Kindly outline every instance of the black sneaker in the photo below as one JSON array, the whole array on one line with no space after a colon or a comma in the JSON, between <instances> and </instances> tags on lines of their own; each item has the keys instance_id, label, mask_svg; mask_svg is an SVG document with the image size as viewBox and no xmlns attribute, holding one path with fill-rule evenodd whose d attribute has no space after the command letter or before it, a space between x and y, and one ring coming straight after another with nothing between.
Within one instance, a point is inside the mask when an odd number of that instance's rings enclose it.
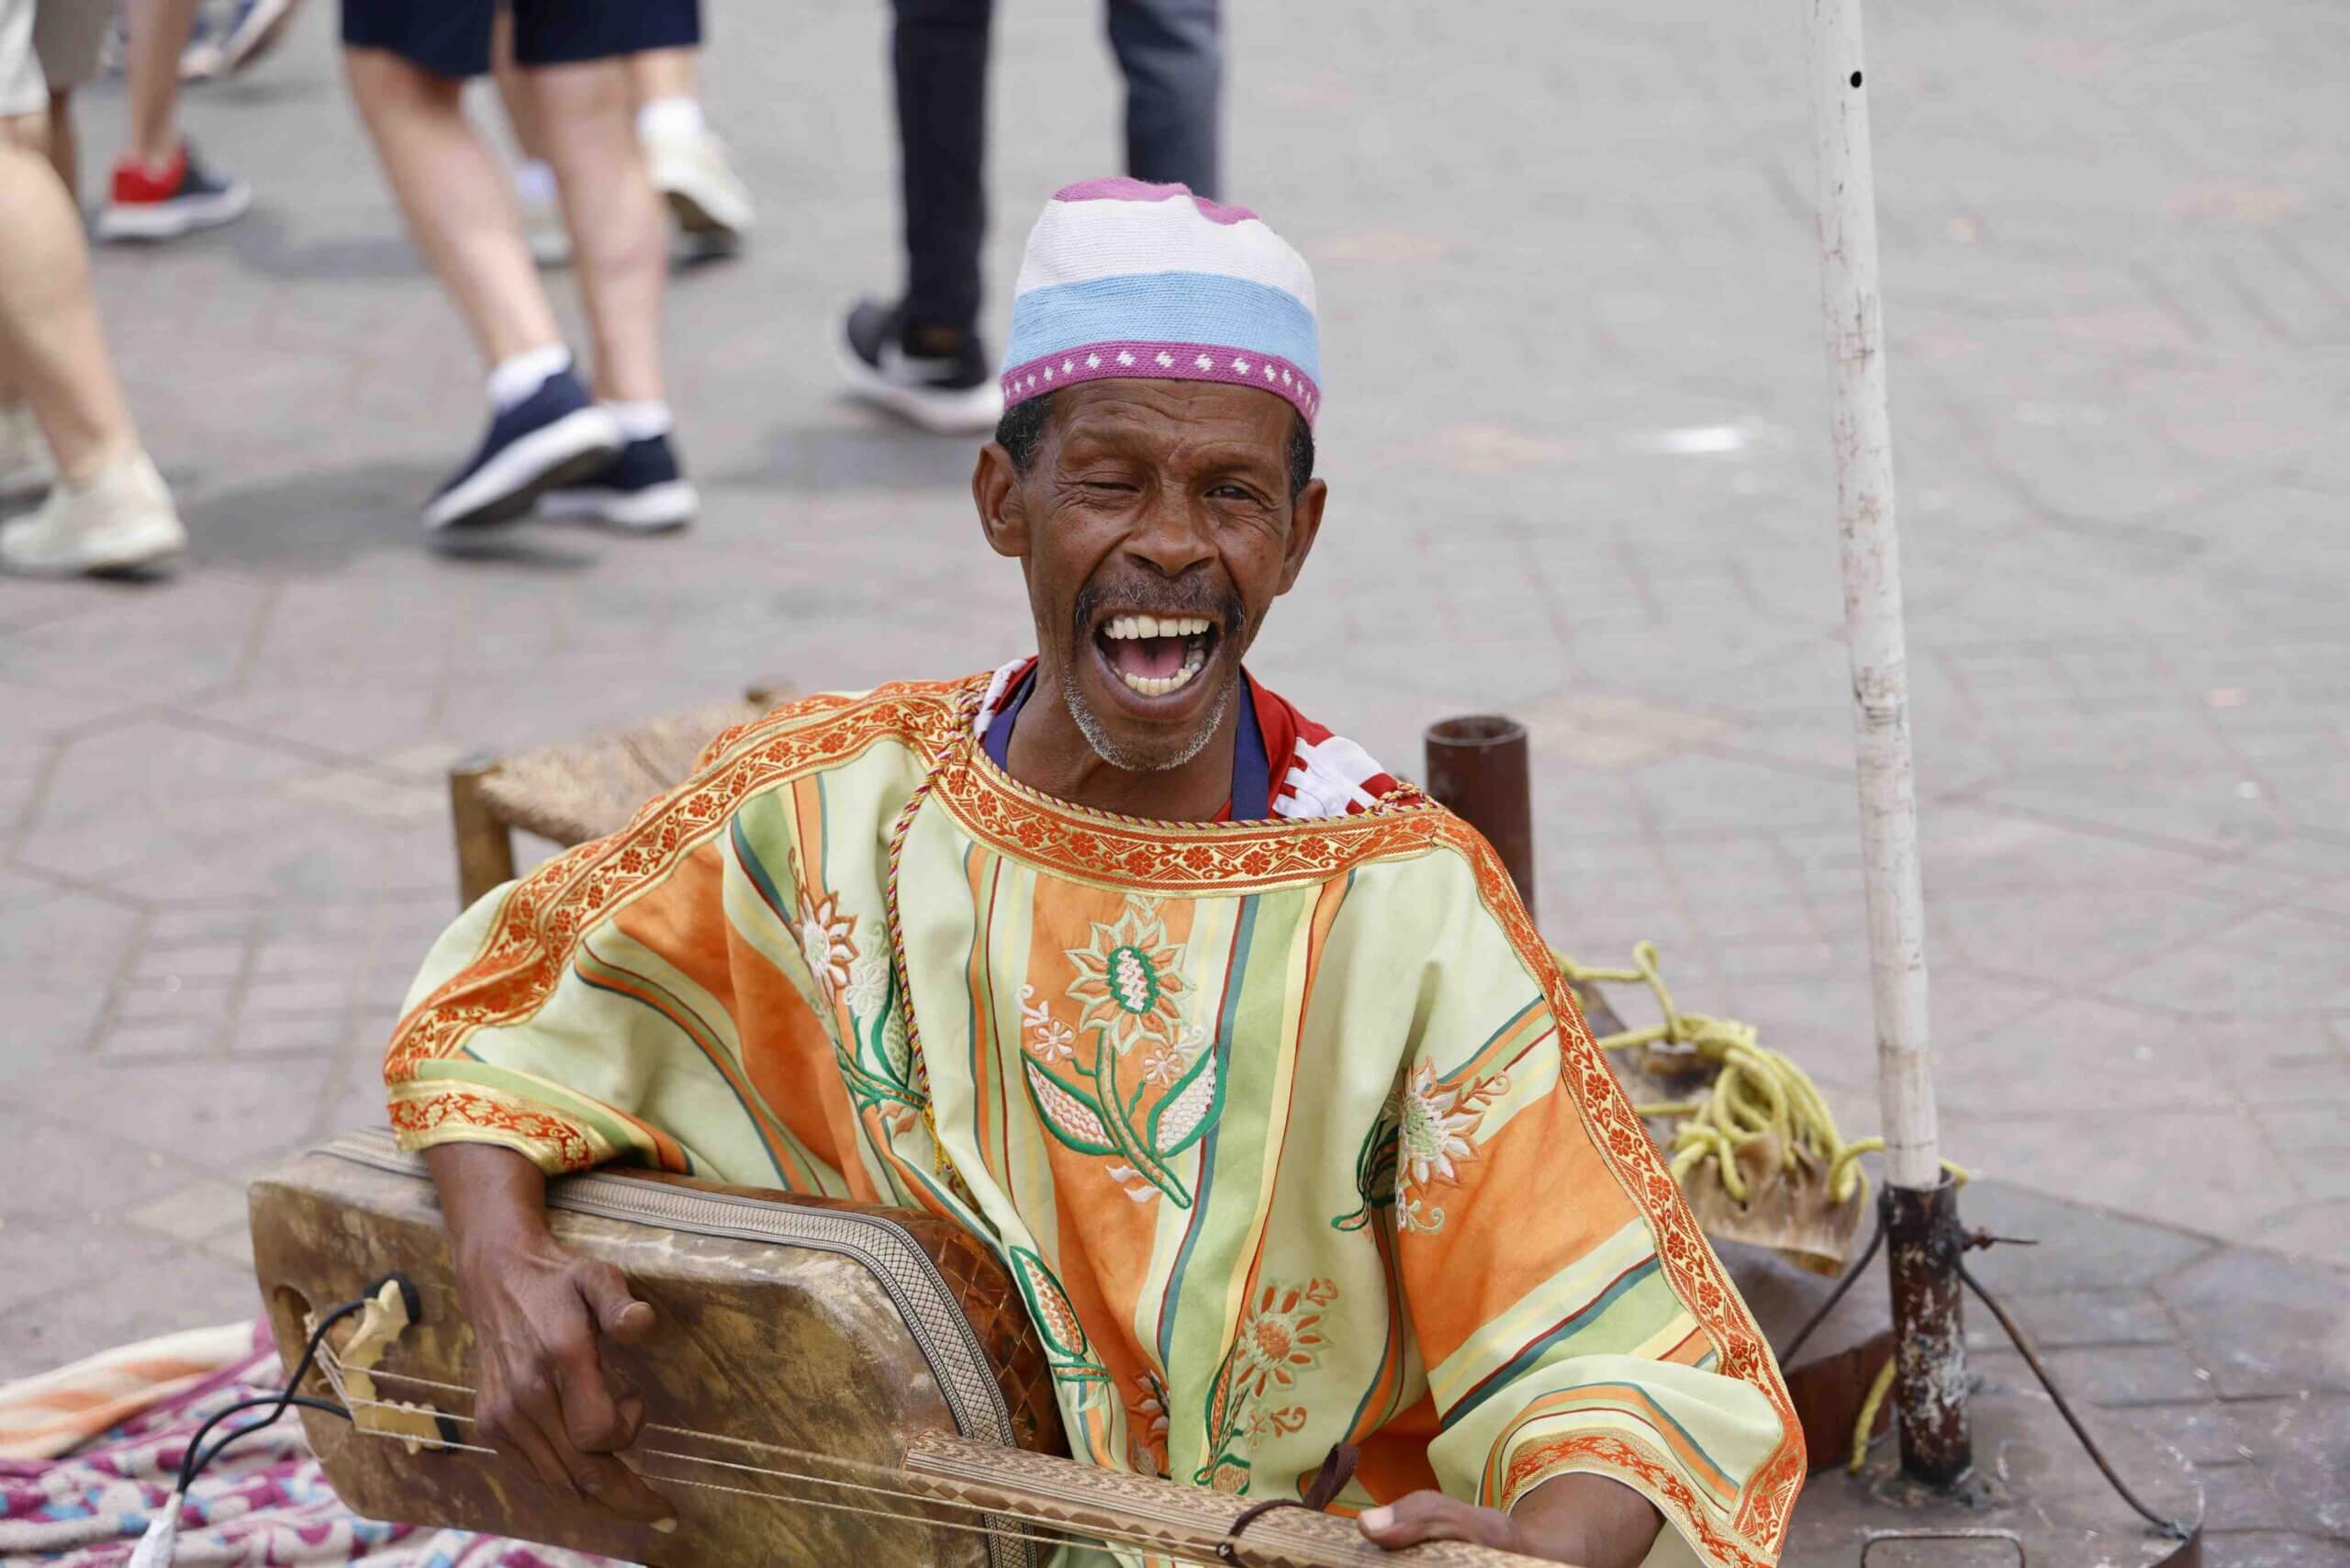
<instances>
[{"instance_id":1,"label":"black sneaker","mask_svg":"<svg viewBox=\"0 0 2350 1568\"><path fill-rule=\"evenodd\" d=\"M955 334L955 346L944 353L921 341L927 334L906 324L901 308L867 298L853 308L845 321L840 355L843 371L856 394L933 432L949 434L992 432L1003 413L1002 388L976 331Z\"/></svg>"},{"instance_id":2,"label":"black sneaker","mask_svg":"<svg viewBox=\"0 0 2350 1568\"><path fill-rule=\"evenodd\" d=\"M589 521L641 532L679 529L690 521L698 509L698 497L692 484L684 477L666 434L630 441L605 466L580 484L547 491L539 501L540 515L553 520Z\"/></svg>"},{"instance_id":3,"label":"black sneaker","mask_svg":"<svg viewBox=\"0 0 2350 1568\"><path fill-rule=\"evenodd\" d=\"M474 528L511 521L527 514L542 494L605 468L624 443L615 419L591 398L574 372L567 369L549 377L528 399L496 416L474 456L441 487L423 511L424 527L432 532Z\"/></svg>"}]
</instances>

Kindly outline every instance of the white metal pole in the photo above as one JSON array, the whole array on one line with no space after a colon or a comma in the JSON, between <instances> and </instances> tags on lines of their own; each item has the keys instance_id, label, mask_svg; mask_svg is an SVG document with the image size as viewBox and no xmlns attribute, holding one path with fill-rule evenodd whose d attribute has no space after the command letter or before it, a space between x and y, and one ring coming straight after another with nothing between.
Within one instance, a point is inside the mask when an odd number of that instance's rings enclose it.
<instances>
[{"instance_id":1,"label":"white metal pole","mask_svg":"<svg viewBox=\"0 0 2350 1568\"><path fill-rule=\"evenodd\" d=\"M1858 0L1805 0L1809 15L1809 53L1824 311L1832 383L1832 419L1846 622L1853 691L1871 972L1878 1052L1880 1103L1890 1182L1900 1188L1933 1189L1941 1181L1937 1117L1930 1067L1927 981L1899 564L1883 343L1871 146Z\"/></svg>"}]
</instances>

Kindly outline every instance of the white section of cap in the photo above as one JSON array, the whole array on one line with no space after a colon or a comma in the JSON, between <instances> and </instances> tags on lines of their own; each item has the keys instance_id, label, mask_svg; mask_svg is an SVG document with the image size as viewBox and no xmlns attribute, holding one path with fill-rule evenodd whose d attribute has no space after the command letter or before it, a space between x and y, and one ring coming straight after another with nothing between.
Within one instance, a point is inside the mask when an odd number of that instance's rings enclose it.
<instances>
[{"instance_id":1,"label":"white section of cap","mask_svg":"<svg viewBox=\"0 0 2350 1568\"><path fill-rule=\"evenodd\" d=\"M1304 257L1259 218L1224 225L1204 218L1187 196L1151 202L1112 199L1050 201L1030 231L1014 294L1054 286L1125 275L1185 271L1234 276L1288 292L1318 316L1314 277Z\"/></svg>"}]
</instances>

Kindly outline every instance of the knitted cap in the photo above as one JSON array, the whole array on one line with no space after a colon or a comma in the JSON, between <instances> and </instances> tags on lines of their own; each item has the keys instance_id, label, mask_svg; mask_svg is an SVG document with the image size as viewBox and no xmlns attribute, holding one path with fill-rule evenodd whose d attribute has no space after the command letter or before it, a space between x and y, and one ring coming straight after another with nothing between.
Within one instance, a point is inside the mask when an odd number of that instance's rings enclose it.
<instances>
[{"instance_id":1,"label":"knitted cap","mask_svg":"<svg viewBox=\"0 0 2350 1568\"><path fill-rule=\"evenodd\" d=\"M1251 212L1196 196L1185 186L1107 177L1069 185L1056 193L1029 235L1018 282L1002 383L1007 408L1071 383L1109 377L1208 380L1256 386L1289 400L1311 426L1320 410L1316 309L1313 276L1302 257Z\"/></svg>"}]
</instances>

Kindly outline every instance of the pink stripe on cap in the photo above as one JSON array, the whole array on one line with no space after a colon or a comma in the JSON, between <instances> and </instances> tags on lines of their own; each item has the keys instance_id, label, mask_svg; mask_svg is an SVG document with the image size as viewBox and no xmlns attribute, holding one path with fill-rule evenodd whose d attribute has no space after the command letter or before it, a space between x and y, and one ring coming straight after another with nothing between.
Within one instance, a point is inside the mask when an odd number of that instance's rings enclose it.
<instances>
[{"instance_id":1,"label":"pink stripe on cap","mask_svg":"<svg viewBox=\"0 0 2350 1568\"><path fill-rule=\"evenodd\" d=\"M1069 185L1056 192L1052 200L1069 202L1112 200L1158 202L1181 196L1190 199L1202 216L1215 223L1228 225L1259 218L1251 209L1227 205L1196 195L1184 184L1150 184L1125 176L1097 178Z\"/></svg>"}]
</instances>

